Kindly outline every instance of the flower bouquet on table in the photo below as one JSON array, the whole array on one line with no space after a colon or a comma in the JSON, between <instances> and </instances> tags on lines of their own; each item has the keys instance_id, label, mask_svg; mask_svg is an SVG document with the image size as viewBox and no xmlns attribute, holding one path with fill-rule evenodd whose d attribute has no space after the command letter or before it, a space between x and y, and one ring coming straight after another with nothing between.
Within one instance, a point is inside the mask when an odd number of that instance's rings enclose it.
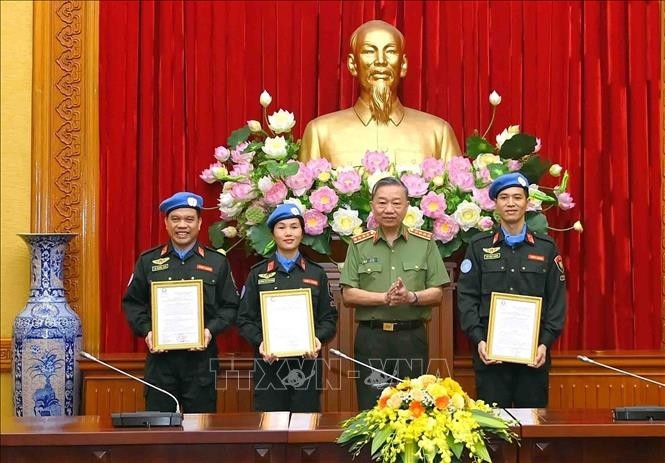
<instances>
[{"instance_id":1,"label":"flower bouquet on table","mask_svg":"<svg viewBox=\"0 0 665 463\"><path fill-rule=\"evenodd\" d=\"M366 151L359 165L334 167L325 159L314 159L305 164L297 160L301 141L294 139L291 132L296 122L293 114L282 109L267 116L267 108L271 102L271 96L264 91L260 97L266 130L259 121L252 120L244 127L233 132L227 141L228 147L216 147L214 156L217 161L201 173L201 178L208 183L222 182L219 204L221 220L210 227L209 234L214 247L228 249L245 240L254 252L266 256L274 251L275 245L265 221L272 210L283 202L291 203L301 211L305 224L303 244L322 254L331 254L331 240L335 235L348 243L353 235L378 227L371 213L370 193L376 181L387 176L399 177L407 188L409 205L403 225L432 232L442 257L448 257L479 232L490 230L495 226L494 203L487 194L492 180L502 174L514 171L521 171L531 181L527 225L536 232L546 232L549 227L544 212L555 205L567 211L575 206L567 190L568 174L558 165L552 165L537 154L541 148L540 140L530 135L519 132L519 126L511 126L498 135L496 145L490 144L485 137L491 126L500 97L494 91L490 98L493 109L491 124L482 136L475 134L467 139L467 156L457 156L446 162L429 156L419 164L401 165L390 159L390 152ZM545 173L562 178L556 187L547 189L538 185Z\"/></svg>"},{"instance_id":2,"label":"flower bouquet on table","mask_svg":"<svg viewBox=\"0 0 665 463\"><path fill-rule=\"evenodd\" d=\"M384 462L457 462L467 455L475 462L492 462L486 444L488 438L493 437L510 442L518 437L509 429L513 423L499 416L497 411L480 400L476 401L470 398L452 378L442 379L432 375L423 375L414 379L406 379L395 386L384 389L375 407L361 412L342 424L343 431L336 443L349 446L349 451L355 458L368 443L372 460Z\"/></svg>"}]
</instances>

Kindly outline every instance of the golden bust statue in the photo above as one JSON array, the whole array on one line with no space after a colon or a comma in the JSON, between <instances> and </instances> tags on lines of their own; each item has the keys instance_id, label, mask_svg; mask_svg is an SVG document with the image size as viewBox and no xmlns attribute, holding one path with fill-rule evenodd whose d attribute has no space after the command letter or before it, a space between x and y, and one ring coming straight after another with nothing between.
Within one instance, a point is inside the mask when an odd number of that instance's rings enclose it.
<instances>
[{"instance_id":1,"label":"golden bust statue","mask_svg":"<svg viewBox=\"0 0 665 463\"><path fill-rule=\"evenodd\" d=\"M350 42L351 51L347 59L347 68L360 84L360 96L353 107L321 116L313 120L306 126L301 145L300 159L305 162L311 159L326 157L334 167L342 165L359 165L361 158L367 150L384 150L391 159L400 164L417 163L430 156L447 160L462 153L453 131L447 122L436 116L403 106L396 94L397 87L407 71L407 58L404 51L404 38L401 32L386 22L374 20L363 24L352 34Z\"/></svg>"}]
</instances>

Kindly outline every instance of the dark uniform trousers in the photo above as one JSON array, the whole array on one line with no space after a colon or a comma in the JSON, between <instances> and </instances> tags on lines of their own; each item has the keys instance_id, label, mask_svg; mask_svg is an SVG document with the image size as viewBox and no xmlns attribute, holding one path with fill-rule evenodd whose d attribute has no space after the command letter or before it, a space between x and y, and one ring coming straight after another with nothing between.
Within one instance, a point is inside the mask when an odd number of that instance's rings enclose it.
<instances>
[{"instance_id":1,"label":"dark uniform trousers","mask_svg":"<svg viewBox=\"0 0 665 463\"><path fill-rule=\"evenodd\" d=\"M402 379L407 377L415 378L426 373L429 359L427 335L424 323L415 328L393 331L384 331L380 326L374 327L361 323L357 327L354 350L354 355L357 360L370 365L391 375ZM371 409L376 403L383 389L389 384L396 383L393 379L364 367L357 366L356 386L359 409Z\"/></svg>"},{"instance_id":2,"label":"dark uniform trousers","mask_svg":"<svg viewBox=\"0 0 665 463\"><path fill-rule=\"evenodd\" d=\"M560 334L565 320L565 279L562 262L554 242L549 236L527 231L525 241L513 248L507 245L501 232L480 233L472 239L467 249L466 256L460 267L461 272L457 288L460 325L472 342L473 362L476 379L477 397L490 404L495 403L501 408L517 407L540 408L547 406L548 396L549 371L551 363L549 348ZM542 307L538 344L544 344L547 348L547 358L545 364L537 369L526 365L504 362L499 364L485 365L479 357L477 346L480 341L486 341L489 322L489 311L492 292L497 292L542 297Z\"/></svg>"},{"instance_id":3,"label":"dark uniform trousers","mask_svg":"<svg viewBox=\"0 0 665 463\"><path fill-rule=\"evenodd\" d=\"M291 271L287 273L274 256L251 267L245 284L239 308L237 322L240 334L255 347L255 353L253 377L253 407L255 411L271 411L316 412L320 410L320 393L322 389L322 359L312 360L299 357L283 358L270 364L262 360L258 347L263 342L260 292L267 291L308 288L311 292L313 317L315 334L322 344L331 339L336 333L337 311L332 300L325 271L321 266L301 256Z\"/></svg>"},{"instance_id":4,"label":"dark uniform trousers","mask_svg":"<svg viewBox=\"0 0 665 463\"><path fill-rule=\"evenodd\" d=\"M215 387L217 350L215 336L234 323L238 302L238 297L226 257L212 249L196 244L184 259L179 258L170 243L144 252L137 261L132 278L123 299L123 308L128 321L136 335L144 338L152 328L151 311L151 282L191 280L202 280L204 305L204 325L213 336L207 349L203 351L175 350L147 355L144 376L146 381L170 392L178 398L185 413L216 412L216 392ZM175 403L169 396L150 387L145 387L146 410L161 411L174 411Z\"/></svg>"},{"instance_id":5,"label":"dark uniform trousers","mask_svg":"<svg viewBox=\"0 0 665 463\"><path fill-rule=\"evenodd\" d=\"M271 365L257 357L254 362L254 409L258 411L281 411L288 410L292 412L308 413L320 411L320 393L322 389L322 371L320 358L316 360L297 358L292 358L275 361Z\"/></svg>"}]
</instances>

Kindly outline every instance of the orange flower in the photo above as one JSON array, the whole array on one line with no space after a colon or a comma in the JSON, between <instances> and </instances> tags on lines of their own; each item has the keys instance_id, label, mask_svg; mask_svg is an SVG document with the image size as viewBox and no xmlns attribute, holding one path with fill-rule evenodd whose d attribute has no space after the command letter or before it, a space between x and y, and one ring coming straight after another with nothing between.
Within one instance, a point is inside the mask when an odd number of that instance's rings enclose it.
<instances>
[{"instance_id":1,"label":"orange flower","mask_svg":"<svg viewBox=\"0 0 665 463\"><path fill-rule=\"evenodd\" d=\"M383 396L379 398L378 405L379 409L383 409L386 405L387 402L389 398L388 396Z\"/></svg>"},{"instance_id":2,"label":"orange flower","mask_svg":"<svg viewBox=\"0 0 665 463\"><path fill-rule=\"evenodd\" d=\"M411 401L410 406L409 404L409 409L412 415L416 418L417 418L425 412L425 410L421 402L415 401Z\"/></svg>"},{"instance_id":3,"label":"orange flower","mask_svg":"<svg viewBox=\"0 0 665 463\"><path fill-rule=\"evenodd\" d=\"M449 402L449 398L446 396L441 396L436 399L435 402L436 407L440 409L446 408Z\"/></svg>"}]
</instances>

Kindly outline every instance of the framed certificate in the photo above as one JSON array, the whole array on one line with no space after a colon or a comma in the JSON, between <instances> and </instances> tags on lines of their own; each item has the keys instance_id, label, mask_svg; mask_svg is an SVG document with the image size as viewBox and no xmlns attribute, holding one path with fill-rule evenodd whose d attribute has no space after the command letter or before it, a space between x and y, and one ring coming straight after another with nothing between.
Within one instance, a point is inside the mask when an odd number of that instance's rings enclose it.
<instances>
[{"instance_id":1,"label":"framed certificate","mask_svg":"<svg viewBox=\"0 0 665 463\"><path fill-rule=\"evenodd\" d=\"M260 299L264 345L264 351L277 357L299 356L315 350L315 340L311 292L309 288L299 289L267 291L260 292Z\"/></svg>"},{"instance_id":2,"label":"framed certificate","mask_svg":"<svg viewBox=\"0 0 665 463\"><path fill-rule=\"evenodd\" d=\"M173 350L197 348L204 348L203 280L182 280L180 281L160 281L151 283L152 320L153 342L154 348L158 350Z\"/></svg>"},{"instance_id":3,"label":"framed certificate","mask_svg":"<svg viewBox=\"0 0 665 463\"><path fill-rule=\"evenodd\" d=\"M493 292L491 296L489 324L487 346L487 354L490 359L516 363L533 364L537 353L542 298L538 297L526 296Z\"/></svg>"}]
</instances>

